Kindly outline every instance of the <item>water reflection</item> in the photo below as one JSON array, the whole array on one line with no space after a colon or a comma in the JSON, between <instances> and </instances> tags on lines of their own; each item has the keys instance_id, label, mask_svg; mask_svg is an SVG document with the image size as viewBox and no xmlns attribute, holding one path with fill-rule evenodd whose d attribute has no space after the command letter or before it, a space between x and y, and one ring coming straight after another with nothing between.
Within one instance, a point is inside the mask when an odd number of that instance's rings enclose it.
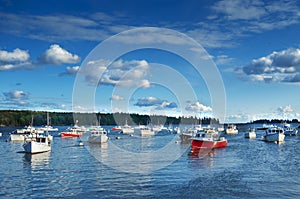
<instances>
[{"instance_id":1,"label":"water reflection","mask_svg":"<svg viewBox=\"0 0 300 199\"><path fill-rule=\"evenodd\" d=\"M51 152L44 152L46 153L32 154L25 153L23 158L24 162L29 163L31 167L31 169L41 169L39 168L44 167L48 165L49 165Z\"/></svg>"}]
</instances>

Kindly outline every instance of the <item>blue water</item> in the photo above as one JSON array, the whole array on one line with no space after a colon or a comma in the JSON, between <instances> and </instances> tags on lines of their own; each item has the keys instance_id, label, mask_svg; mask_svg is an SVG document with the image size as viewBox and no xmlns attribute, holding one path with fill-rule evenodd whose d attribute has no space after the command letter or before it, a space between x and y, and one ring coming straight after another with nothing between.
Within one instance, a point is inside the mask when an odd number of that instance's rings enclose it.
<instances>
[{"instance_id":1,"label":"blue water","mask_svg":"<svg viewBox=\"0 0 300 199\"><path fill-rule=\"evenodd\" d=\"M266 143L261 140L262 132L258 132L257 138L250 140L244 138L244 132L249 126L239 126L239 135L226 136L229 142L227 148L214 150L201 154L197 157L193 157L188 154L187 145L175 142L180 140L178 135L166 134L148 138L132 137L115 133L110 134L110 139L106 145L90 145L84 141L85 147L78 147L78 139L63 139L59 137L54 137L52 152L34 155L27 155L23 153L22 143L5 142L11 129L1 128L3 135L0 139L1 162L0 167L0 198L52 198L56 197L85 198L172 198L176 197L183 198L300 198L300 136L286 137L284 144ZM163 152L159 158L155 156L140 160L138 155L132 156L115 151L115 147L134 154L138 152L145 153L146 156L163 148L168 142L175 151L184 153L161 169L159 165L164 164L163 160L169 160L173 156L179 154ZM114 138L120 136L119 140ZM63 130L66 127L59 127Z\"/></svg>"}]
</instances>

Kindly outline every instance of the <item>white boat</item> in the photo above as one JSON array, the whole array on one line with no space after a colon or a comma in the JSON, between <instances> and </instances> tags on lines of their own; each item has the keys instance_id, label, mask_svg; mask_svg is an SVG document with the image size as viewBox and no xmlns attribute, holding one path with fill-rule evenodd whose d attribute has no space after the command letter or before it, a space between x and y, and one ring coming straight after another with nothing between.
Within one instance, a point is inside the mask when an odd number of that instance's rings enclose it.
<instances>
[{"instance_id":1,"label":"white boat","mask_svg":"<svg viewBox=\"0 0 300 199\"><path fill-rule=\"evenodd\" d=\"M164 127L163 125L153 125L152 127L152 131L154 131L156 133L162 131Z\"/></svg>"},{"instance_id":2,"label":"white boat","mask_svg":"<svg viewBox=\"0 0 300 199\"><path fill-rule=\"evenodd\" d=\"M146 136L154 136L155 134L155 132L148 126L140 125L134 128L134 133L135 135Z\"/></svg>"},{"instance_id":3,"label":"white boat","mask_svg":"<svg viewBox=\"0 0 300 199\"><path fill-rule=\"evenodd\" d=\"M45 132L32 126L26 126L22 129L17 129L10 134L10 141L19 141L23 142L26 136L27 137L31 137L33 133L34 134L38 133L39 134Z\"/></svg>"},{"instance_id":4,"label":"white boat","mask_svg":"<svg viewBox=\"0 0 300 199\"><path fill-rule=\"evenodd\" d=\"M121 127L121 130L123 134L133 134L134 133L134 129L126 123L128 122L126 121L125 125Z\"/></svg>"},{"instance_id":5,"label":"white boat","mask_svg":"<svg viewBox=\"0 0 300 199\"><path fill-rule=\"evenodd\" d=\"M184 143L185 143L189 142L191 138L195 136L197 132L199 132L197 129L193 128L189 128L187 129L180 134L181 141Z\"/></svg>"},{"instance_id":6,"label":"white boat","mask_svg":"<svg viewBox=\"0 0 300 199\"><path fill-rule=\"evenodd\" d=\"M298 134L298 130L294 128L288 127L286 128L284 128L284 135L291 136L296 136Z\"/></svg>"},{"instance_id":7,"label":"white boat","mask_svg":"<svg viewBox=\"0 0 300 199\"><path fill-rule=\"evenodd\" d=\"M99 126L100 127L94 128L91 130L90 129L90 134L88 138L88 141L91 143L103 143L107 142L108 139L107 132L105 129Z\"/></svg>"},{"instance_id":8,"label":"white boat","mask_svg":"<svg viewBox=\"0 0 300 199\"><path fill-rule=\"evenodd\" d=\"M46 135L40 134L36 134L30 137L25 137L25 141L24 142L23 147L26 153L28 153L32 154L46 152L51 151L51 143L48 136Z\"/></svg>"},{"instance_id":9,"label":"white boat","mask_svg":"<svg viewBox=\"0 0 300 199\"><path fill-rule=\"evenodd\" d=\"M267 128L265 135L263 135L263 137L264 141L271 142L283 142L285 137L283 128L277 127L273 127L268 129Z\"/></svg>"},{"instance_id":10,"label":"white boat","mask_svg":"<svg viewBox=\"0 0 300 199\"><path fill-rule=\"evenodd\" d=\"M39 130L52 132L54 131L58 131L58 128L55 128L49 125L47 125L38 129L41 129Z\"/></svg>"},{"instance_id":11,"label":"white boat","mask_svg":"<svg viewBox=\"0 0 300 199\"><path fill-rule=\"evenodd\" d=\"M231 124L229 124L226 129L226 134L238 134L238 130L236 126L237 125Z\"/></svg>"},{"instance_id":12,"label":"white boat","mask_svg":"<svg viewBox=\"0 0 300 199\"><path fill-rule=\"evenodd\" d=\"M244 136L246 137L244 138L250 138L248 139L256 138L256 133L254 128L250 128L248 132L246 132Z\"/></svg>"}]
</instances>

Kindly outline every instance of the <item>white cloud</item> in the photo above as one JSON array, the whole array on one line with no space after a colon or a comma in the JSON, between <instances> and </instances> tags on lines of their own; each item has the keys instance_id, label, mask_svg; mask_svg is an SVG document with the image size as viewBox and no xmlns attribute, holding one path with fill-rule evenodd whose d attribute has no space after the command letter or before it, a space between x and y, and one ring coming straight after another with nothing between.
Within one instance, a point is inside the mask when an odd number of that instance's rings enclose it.
<instances>
[{"instance_id":1,"label":"white cloud","mask_svg":"<svg viewBox=\"0 0 300 199\"><path fill-rule=\"evenodd\" d=\"M80 66L76 66L70 67L69 66L67 67L66 68L65 72L64 72L60 74L61 76L66 75L76 75L80 68Z\"/></svg>"},{"instance_id":2,"label":"white cloud","mask_svg":"<svg viewBox=\"0 0 300 199\"><path fill-rule=\"evenodd\" d=\"M124 100L124 97L117 95L112 95L111 100L114 100L119 101Z\"/></svg>"},{"instance_id":3,"label":"white cloud","mask_svg":"<svg viewBox=\"0 0 300 199\"><path fill-rule=\"evenodd\" d=\"M148 70L150 66L147 61L143 60L130 60L132 61L118 60L111 63L109 60L102 60L90 61L80 70L79 75L84 75L87 82L92 85L104 84L105 85L113 85L113 86L117 85L123 87L141 87L146 88L150 87L150 82L146 79Z\"/></svg>"},{"instance_id":4,"label":"white cloud","mask_svg":"<svg viewBox=\"0 0 300 199\"><path fill-rule=\"evenodd\" d=\"M18 90L12 90L14 91L4 92L3 93L4 97L5 95L6 100L10 100L8 101L15 100L24 100L28 99L29 95L29 93L24 91Z\"/></svg>"},{"instance_id":5,"label":"white cloud","mask_svg":"<svg viewBox=\"0 0 300 199\"><path fill-rule=\"evenodd\" d=\"M12 51L14 52L11 52L0 50L0 63L3 62L12 63L25 62L29 60L30 56L28 52L29 51L21 50L18 48L17 48Z\"/></svg>"},{"instance_id":6,"label":"white cloud","mask_svg":"<svg viewBox=\"0 0 300 199\"><path fill-rule=\"evenodd\" d=\"M238 73L238 75L244 74L244 76L253 81L276 82L300 82L299 76L300 74L300 49L295 49L291 48L278 52L274 52L264 57L252 60L251 64L246 65L241 68L243 70L236 70Z\"/></svg>"},{"instance_id":7,"label":"white cloud","mask_svg":"<svg viewBox=\"0 0 300 199\"><path fill-rule=\"evenodd\" d=\"M223 0L216 3L215 4L212 8L214 10L219 13L224 14L227 19L232 20L238 20L240 19L245 20L254 19L258 19L267 14L267 13L264 7L264 3L262 1L256 0L246 0L242 1L236 0Z\"/></svg>"},{"instance_id":8,"label":"white cloud","mask_svg":"<svg viewBox=\"0 0 300 199\"><path fill-rule=\"evenodd\" d=\"M292 107L290 106L292 105L288 105L286 106L281 106L278 108L277 109L277 110L280 115L284 115L290 113L294 112L293 111Z\"/></svg>"},{"instance_id":9,"label":"white cloud","mask_svg":"<svg viewBox=\"0 0 300 199\"><path fill-rule=\"evenodd\" d=\"M3 93L5 100L8 104L13 105L19 106L23 106L28 104L27 100L29 99L29 93L24 91L18 90L12 90L14 91L4 92Z\"/></svg>"},{"instance_id":10,"label":"white cloud","mask_svg":"<svg viewBox=\"0 0 300 199\"><path fill-rule=\"evenodd\" d=\"M52 44L49 49L40 57L40 61L43 63L48 64L60 65L61 64L71 64L78 63L80 60L79 56L74 54L74 55L62 48L58 45L56 44Z\"/></svg>"},{"instance_id":11,"label":"white cloud","mask_svg":"<svg viewBox=\"0 0 300 199\"><path fill-rule=\"evenodd\" d=\"M166 100L162 100L162 99L150 96L151 97L139 98L137 101L134 105L140 107L152 107L156 110L173 109L178 107L176 103L174 102L170 102Z\"/></svg>"},{"instance_id":12,"label":"white cloud","mask_svg":"<svg viewBox=\"0 0 300 199\"><path fill-rule=\"evenodd\" d=\"M212 110L212 108L208 106L206 106L204 105L199 102L194 102L196 103L191 103L186 106L185 109L190 112L195 112L199 113L204 112L211 112Z\"/></svg>"},{"instance_id":13,"label":"white cloud","mask_svg":"<svg viewBox=\"0 0 300 199\"><path fill-rule=\"evenodd\" d=\"M31 62L29 53L27 52L29 51L21 50L18 47L11 52L0 50L0 71L18 70L25 69L32 69L35 67L33 63Z\"/></svg>"}]
</instances>

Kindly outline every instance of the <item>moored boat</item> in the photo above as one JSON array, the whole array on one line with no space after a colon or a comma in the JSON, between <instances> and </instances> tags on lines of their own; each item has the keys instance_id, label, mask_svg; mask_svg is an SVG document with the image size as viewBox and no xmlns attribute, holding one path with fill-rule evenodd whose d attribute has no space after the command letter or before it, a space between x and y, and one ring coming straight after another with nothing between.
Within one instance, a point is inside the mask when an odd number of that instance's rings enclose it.
<instances>
[{"instance_id":1,"label":"moored boat","mask_svg":"<svg viewBox=\"0 0 300 199\"><path fill-rule=\"evenodd\" d=\"M120 126L116 126L111 129L113 131L121 131L122 129L122 127Z\"/></svg>"},{"instance_id":2,"label":"moored boat","mask_svg":"<svg viewBox=\"0 0 300 199\"><path fill-rule=\"evenodd\" d=\"M20 141L20 142L24 141L25 137L31 137L32 135L33 134L38 133L42 133L45 131L38 129L37 129L34 127L30 125L31 126L25 126L25 127L21 129L17 129L11 133L10 134L10 138L9 136L10 141Z\"/></svg>"},{"instance_id":3,"label":"moored boat","mask_svg":"<svg viewBox=\"0 0 300 199\"><path fill-rule=\"evenodd\" d=\"M66 131L64 131L60 133L61 137L81 137L82 135L82 131L81 131L76 128L67 128Z\"/></svg>"},{"instance_id":4,"label":"moored boat","mask_svg":"<svg viewBox=\"0 0 300 199\"><path fill-rule=\"evenodd\" d=\"M296 136L298 134L298 130L294 128L288 127L286 128L284 128L284 135L291 136Z\"/></svg>"},{"instance_id":5,"label":"moored boat","mask_svg":"<svg viewBox=\"0 0 300 199\"><path fill-rule=\"evenodd\" d=\"M256 138L256 133L254 128L250 128L249 131L244 134L245 138L250 138L248 139Z\"/></svg>"},{"instance_id":6,"label":"moored boat","mask_svg":"<svg viewBox=\"0 0 300 199\"><path fill-rule=\"evenodd\" d=\"M23 147L26 153L35 154L35 153L39 153L51 151L51 141L50 141L48 136L46 135L40 134L36 134L29 137L25 138L24 142Z\"/></svg>"},{"instance_id":7,"label":"moored boat","mask_svg":"<svg viewBox=\"0 0 300 199\"><path fill-rule=\"evenodd\" d=\"M226 134L238 134L238 130L236 126L237 125L231 124L229 124L226 129Z\"/></svg>"},{"instance_id":8,"label":"moored boat","mask_svg":"<svg viewBox=\"0 0 300 199\"><path fill-rule=\"evenodd\" d=\"M142 136L154 136L155 134L155 132L148 126L140 125L134 128L134 134Z\"/></svg>"},{"instance_id":9,"label":"moored boat","mask_svg":"<svg viewBox=\"0 0 300 199\"><path fill-rule=\"evenodd\" d=\"M126 123L128 122L126 121L125 125L121 127L121 130L123 134L133 134L134 133L134 129Z\"/></svg>"},{"instance_id":10,"label":"moored boat","mask_svg":"<svg viewBox=\"0 0 300 199\"><path fill-rule=\"evenodd\" d=\"M266 130L265 135L263 135L263 140L269 142L283 142L285 137L283 128L277 127L273 127L271 128L270 128Z\"/></svg>"},{"instance_id":11,"label":"moored boat","mask_svg":"<svg viewBox=\"0 0 300 199\"><path fill-rule=\"evenodd\" d=\"M191 138L191 150L194 152L204 148L209 149L223 148L227 146L228 141L224 138L226 137L220 137L218 132L216 131L208 130L210 131L205 131L199 132L194 136L196 137Z\"/></svg>"},{"instance_id":12,"label":"moored boat","mask_svg":"<svg viewBox=\"0 0 300 199\"><path fill-rule=\"evenodd\" d=\"M107 142L108 139L107 132L104 128L99 126L100 127L94 128L90 131L90 136L89 134L88 141L91 143L103 143Z\"/></svg>"}]
</instances>

